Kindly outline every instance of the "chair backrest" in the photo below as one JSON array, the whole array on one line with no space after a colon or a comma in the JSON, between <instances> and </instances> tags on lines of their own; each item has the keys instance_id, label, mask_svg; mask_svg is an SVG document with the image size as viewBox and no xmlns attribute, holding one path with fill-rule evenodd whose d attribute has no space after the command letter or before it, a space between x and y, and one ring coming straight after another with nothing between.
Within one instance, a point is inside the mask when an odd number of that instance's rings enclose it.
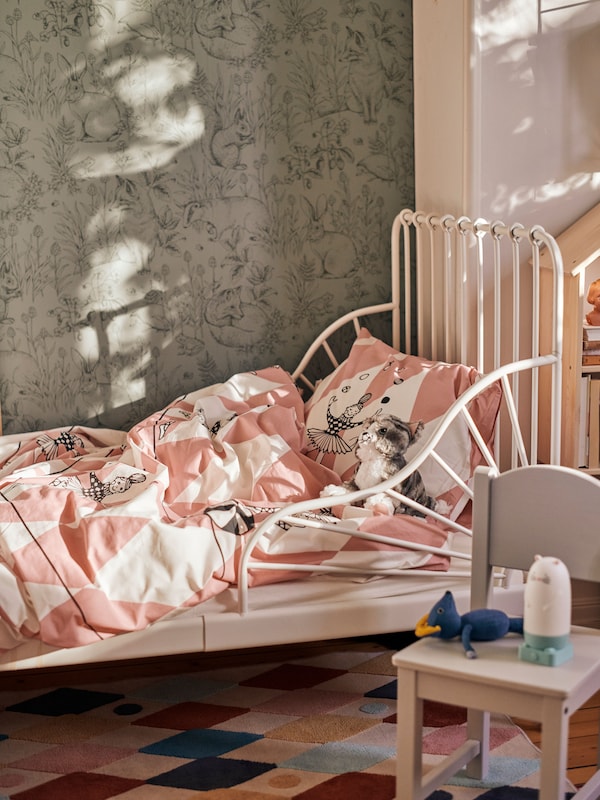
<instances>
[{"instance_id":1,"label":"chair backrest","mask_svg":"<svg viewBox=\"0 0 600 800\"><path fill-rule=\"evenodd\" d=\"M487 467L480 467L475 471L473 510L473 554L471 588L471 604L473 608L484 607L490 603L493 567L504 567L528 571L536 555L557 557L565 563L572 578L588 581L600 582L600 480L581 471L559 466L535 465L515 469L499 474Z\"/></svg>"}]
</instances>

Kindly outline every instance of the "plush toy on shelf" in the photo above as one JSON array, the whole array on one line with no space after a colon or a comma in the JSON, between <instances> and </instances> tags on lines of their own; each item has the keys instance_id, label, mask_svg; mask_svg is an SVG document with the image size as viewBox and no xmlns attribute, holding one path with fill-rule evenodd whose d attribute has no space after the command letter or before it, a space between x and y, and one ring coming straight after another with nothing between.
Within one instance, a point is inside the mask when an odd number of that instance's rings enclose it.
<instances>
[{"instance_id":1,"label":"plush toy on shelf","mask_svg":"<svg viewBox=\"0 0 600 800\"><path fill-rule=\"evenodd\" d=\"M415 629L415 633L418 637L435 636L444 639L450 639L460 636L467 658L476 658L477 654L471 643L473 641L490 641L504 637L508 633L523 634L523 619L510 617L502 611L494 609L480 609L472 610L462 615L458 613L453 595L450 591L446 591L440 601L433 606L429 613L420 619Z\"/></svg>"},{"instance_id":2,"label":"plush toy on shelf","mask_svg":"<svg viewBox=\"0 0 600 800\"><path fill-rule=\"evenodd\" d=\"M592 310L586 314L586 322L592 326L600 326L600 278L591 283L588 289L587 302L592 306Z\"/></svg>"}]
</instances>

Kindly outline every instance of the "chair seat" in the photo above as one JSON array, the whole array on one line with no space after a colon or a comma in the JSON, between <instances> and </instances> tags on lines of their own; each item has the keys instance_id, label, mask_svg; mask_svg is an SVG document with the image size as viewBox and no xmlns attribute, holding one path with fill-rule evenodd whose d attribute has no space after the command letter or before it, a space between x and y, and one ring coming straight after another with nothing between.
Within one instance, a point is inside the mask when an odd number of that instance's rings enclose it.
<instances>
[{"instance_id":1,"label":"chair seat","mask_svg":"<svg viewBox=\"0 0 600 800\"><path fill-rule=\"evenodd\" d=\"M490 642L473 642L479 658L470 659L466 657L460 640L442 640L437 637L426 637L395 654L392 662L397 668L410 669L418 672L421 678L428 676L442 678L446 681L466 682L469 686L468 707L524 716L522 705L509 712L503 691L524 692L533 698L551 696L564 699L570 696L573 702L583 702L598 689L592 687L600 682L600 630L573 627L570 638L574 648L574 657L560 666L551 667L523 661L518 658L518 648L523 641L522 637L509 634L504 638ZM442 697L426 697L443 702L461 704L456 695L448 695L442 687ZM498 708L492 706L494 690L502 690L502 705ZM484 689L480 702L475 705L477 696L473 688L478 685ZM586 694L591 685L590 694Z\"/></svg>"}]
</instances>

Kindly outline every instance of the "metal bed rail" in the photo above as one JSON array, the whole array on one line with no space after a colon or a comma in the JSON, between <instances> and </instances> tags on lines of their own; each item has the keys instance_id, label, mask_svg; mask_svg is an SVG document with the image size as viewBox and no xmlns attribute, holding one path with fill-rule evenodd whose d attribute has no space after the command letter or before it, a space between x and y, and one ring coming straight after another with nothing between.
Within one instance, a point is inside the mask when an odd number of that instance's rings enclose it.
<instances>
[{"instance_id":1,"label":"metal bed rail","mask_svg":"<svg viewBox=\"0 0 600 800\"><path fill-rule=\"evenodd\" d=\"M357 335L364 319L375 314L391 312L390 343L430 359L474 365L482 376L454 402L426 443L405 468L375 488L335 496L335 506L357 504L376 493L385 493L458 533L470 536L469 529L439 513L420 506L399 493L396 487L430 457L456 481L468 499L472 499L472 487L457 476L436 449L452 422L459 416L465 420L474 444L486 465L501 472L501 447L491 452L483 440L469 412L469 404L496 381L502 388L503 423L509 430L500 437L510 450L510 468L538 462L539 414L550 414L550 464L560 461L563 272L561 254L555 239L538 225L532 228L460 217L428 215L405 209L394 220L391 237L392 266L391 301L354 310L327 327L311 346L292 375L313 390L315 385L304 372L319 349L323 348L333 368L342 362L330 343L332 335L349 323ZM316 525L344 534L411 549L436 549L350 529L339 522L311 521L310 516L332 504L331 498L314 498L277 510L247 536L240 562L238 591L240 614L249 612L248 586L250 569L295 569L306 572L334 572L331 566L276 564L252 560L252 554L262 535L274 525ZM552 318L544 321L551 337L543 335L540 301L540 251L547 247L553 278L552 307L543 311ZM539 374L542 369L550 370L550 397L540 397ZM468 561L471 556L443 549L444 554ZM528 376L529 382L523 387L521 377ZM386 574L386 569L377 569L373 574ZM542 409L542 400L549 402L548 409ZM413 288L418 301L413 305Z\"/></svg>"}]
</instances>

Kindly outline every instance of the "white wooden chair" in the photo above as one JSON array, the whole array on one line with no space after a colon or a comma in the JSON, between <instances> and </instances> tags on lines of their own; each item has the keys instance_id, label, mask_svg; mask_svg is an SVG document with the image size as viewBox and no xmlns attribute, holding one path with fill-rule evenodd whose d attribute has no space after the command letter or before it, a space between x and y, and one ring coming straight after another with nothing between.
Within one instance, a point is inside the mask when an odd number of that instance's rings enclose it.
<instances>
[{"instance_id":1,"label":"white wooden chair","mask_svg":"<svg viewBox=\"0 0 600 800\"><path fill-rule=\"evenodd\" d=\"M474 642L478 658L466 659L461 641L427 636L392 656L398 672L398 740L396 800L422 800L465 766L467 776L481 779L488 771L489 712L503 713L541 723L542 733L539 800L565 800L569 717L600 688L600 630L573 627L570 636L575 655L558 667L520 661L517 652L523 638L512 634L492 642ZM600 481L582 472L563 467L537 465L515 469L497 476L486 466L475 470L471 608L493 606L492 574L494 566L527 571L537 554L557 557L567 565L572 578L600 582ZM422 716L424 699L448 703L468 708L467 740L460 748L423 776L422 765ZM600 770L573 796L579 800L600 799Z\"/></svg>"}]
</instances>

